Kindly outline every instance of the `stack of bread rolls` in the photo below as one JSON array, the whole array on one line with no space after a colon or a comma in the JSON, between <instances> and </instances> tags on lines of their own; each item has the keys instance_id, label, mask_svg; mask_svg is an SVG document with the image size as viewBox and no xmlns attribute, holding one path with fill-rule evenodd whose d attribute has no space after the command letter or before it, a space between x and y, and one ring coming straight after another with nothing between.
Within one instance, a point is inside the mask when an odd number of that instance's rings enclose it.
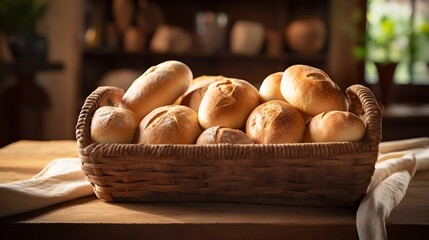
<instances>
[{"instance_id":1,"label":"stack of bread rolls","mask_svg":"<svg viewBox=\"0 0 429 240\"><path fill-rule=\"evenodd\" d=\"M180 61L170 60L151 67L137 79L132 84L114 106L101 107L94 113L91 125L91 137L94 142L107 143L177 144L270 144L310 142L326 142L359 141L365 134L366 126L361 118L348 111L348 103L346 97L334 81L323 71L317 68L305 65L292 65L282 72L276 72L269 75L262 81L259 90L245 80L217 75L205 75L194 78L191 69Z\"/></svg>"}]
</instances>

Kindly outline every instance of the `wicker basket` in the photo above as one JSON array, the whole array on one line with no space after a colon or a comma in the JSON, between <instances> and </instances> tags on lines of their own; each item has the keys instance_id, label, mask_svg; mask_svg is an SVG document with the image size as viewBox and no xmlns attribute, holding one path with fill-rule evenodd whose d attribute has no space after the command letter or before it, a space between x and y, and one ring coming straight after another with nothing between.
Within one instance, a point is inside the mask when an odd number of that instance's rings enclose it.
<instances>
[{"instance_id":1,"label":"wicker basket","mask_svg":"<svg viewBox=\"0 0 429 240\"><path fill-rule=\"evenodd\" d=\"M92 143L90 135L90 121L96 109L120 98L124 91L113 87L99 87L86 99L79 116L76 128L76 137L83 169L98 198L108 202L155 202L208 201L289 205L300 206L355 207L364 195L372 176L381 138L381 109L370 89L360 85L352 85L346 92L351 111L363 117L367 128L364 138L358 142L278 144L252 144L234 145L230 144L208 145L182 145L160 144L156 145L130 144L106 144Z\"/></svg>"}]
</instances>

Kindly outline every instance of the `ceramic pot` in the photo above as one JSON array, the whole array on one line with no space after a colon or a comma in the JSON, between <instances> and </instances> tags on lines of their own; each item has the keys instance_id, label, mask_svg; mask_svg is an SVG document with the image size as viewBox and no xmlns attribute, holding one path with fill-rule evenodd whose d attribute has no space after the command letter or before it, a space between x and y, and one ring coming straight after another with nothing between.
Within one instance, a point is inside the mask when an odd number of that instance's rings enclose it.
<instances>
[{"instance_id":1,"label":"ceramic pot","mask_svg":"<svg viewBox=\"0 0 429 240\"><path fill-rule=\"evenodd\" d=\"M377 71L379 80L378 81L379 100L384 106L388 106L391 102L392 98L392 92L394 84L394 78L393 78L397 65L397 63L393 62L391 63L375 63L375 64Z\"/></svg>"},{"instance_id":2,"label":"ceramic pot","mask_svg":"<svg viewBox=\"0 0 429 240\"><path fill-rule=\"evenodd\" d=\"M317 17L310 17L304 18L296 19L290 22L285 31L285 39L287 44L291 50L300 54L307 55L314 54L321 51L325 44L327 32L325 23L321 18Z\"/></svg>"},{"instance_id":3,"label":"ceramic pot","mask_svg":"<svg viewBox=\"0 0 429 240\"><path fill-rule=\"evenodd\" d=\"M132 24L134 13L134 2L131 0L113 0L112 3L112 13L116 28L120 34L123 34Z\"/></svg>"},{"instance_id":4,"label":"ceramic pot","mask_svg":"<svg viewBox=\"0 0 429 240\"><path fill-rule=\"evenodd\" d=\"M226 39L227 30L228 22L228 17L225 13L217 12L197 12L195 19L195 24L198 43L202 51L212 53L224 50Z\"/></svg>"},{"instance_id":5,"label":"ceramic pot","mask_svg":"<svg viewBox=\"0 0 429 240\"><path fill-rule=\"evenodd\" d=\"M134 52L134 53L138 52L142 52L144 49L146 41L144 33L138 28L136 27L129 27L124 33L124 38L123 42L124 46L124 50L128 52Z\"/></svg>"},{"instance_id":6,"label":"ceramic pot","mask_svg":"<svg viewBox=\"0 0 429 240\"><path fill-rule=\"evenodd\" d=\"M31 32L26 32L24 33L19 33L13 34L9 37L9 41L10 47L12 54L15 59L33 59L46 60L48 55L48 43L47 38L37 33Z\"/></svg>"}]
</instances>

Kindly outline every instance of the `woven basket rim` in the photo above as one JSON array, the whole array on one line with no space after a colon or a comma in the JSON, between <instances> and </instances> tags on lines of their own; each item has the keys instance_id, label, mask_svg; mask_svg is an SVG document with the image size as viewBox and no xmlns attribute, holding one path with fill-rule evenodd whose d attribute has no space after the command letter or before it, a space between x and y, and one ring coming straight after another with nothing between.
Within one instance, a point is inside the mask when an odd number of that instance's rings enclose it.
<instances>
[{"instance_id":1,"label":"woven basket rim","mask_svg":"<svg viewBox=\"0 0 429 240\"><path fill-rule=\"evenodd\" d=\"M378 145L371 145L360 142L329 142L325 143L297 143L275 144L227 144L229 143L200 145L192 144L130 144L108 143L93 143L83 148L79 148L80 154L89 156L94 154L100 156L101 153L104 157L133 156L152 156L158 158L162 158L181 155L200 157L237 159L242 158L264 158L267 156L274 158L292 158L309 157L320 158L346 154L357 154L365 152L371 152L378 151Z\"/></svg>"}]
</instances>

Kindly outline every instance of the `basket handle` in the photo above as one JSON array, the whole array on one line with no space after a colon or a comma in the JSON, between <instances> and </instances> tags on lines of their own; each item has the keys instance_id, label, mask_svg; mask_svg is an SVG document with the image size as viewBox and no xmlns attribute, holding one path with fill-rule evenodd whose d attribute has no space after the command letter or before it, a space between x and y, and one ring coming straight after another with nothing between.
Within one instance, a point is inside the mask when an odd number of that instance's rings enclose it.
<instances>
[{"instance_id":1,"label":"basket handle","mask_svg":"<svg viewBox=\"0 0 429 240\"><path fill-rule=\"evenodd\" d=\"M102 106L110 105L117 106L121 100L124 94L124 90L120 88L108 86L102 86L104 87L99 87L90 94L86 99L81 109L77 122L76 128L76 132L77 148L83 148L87 146L92 143L90 132L90 128L92 117L97 109Z\"/></svg>"},{"instance_id":2,"label":"basket handle","mask_svg":"<svg viewBox=\"0 0 429 240\"><path fill-rule=\"evenodd\" d=\"M368 88L359 84L355 84L350 86L346 89L346 93L349 103L349 111L359 116L363 116L366 124L367 129L364 138L370 145L378 146L382 138L382 113L383 107L377 101L372 91Z\"/></svg>"}]
</instances>

